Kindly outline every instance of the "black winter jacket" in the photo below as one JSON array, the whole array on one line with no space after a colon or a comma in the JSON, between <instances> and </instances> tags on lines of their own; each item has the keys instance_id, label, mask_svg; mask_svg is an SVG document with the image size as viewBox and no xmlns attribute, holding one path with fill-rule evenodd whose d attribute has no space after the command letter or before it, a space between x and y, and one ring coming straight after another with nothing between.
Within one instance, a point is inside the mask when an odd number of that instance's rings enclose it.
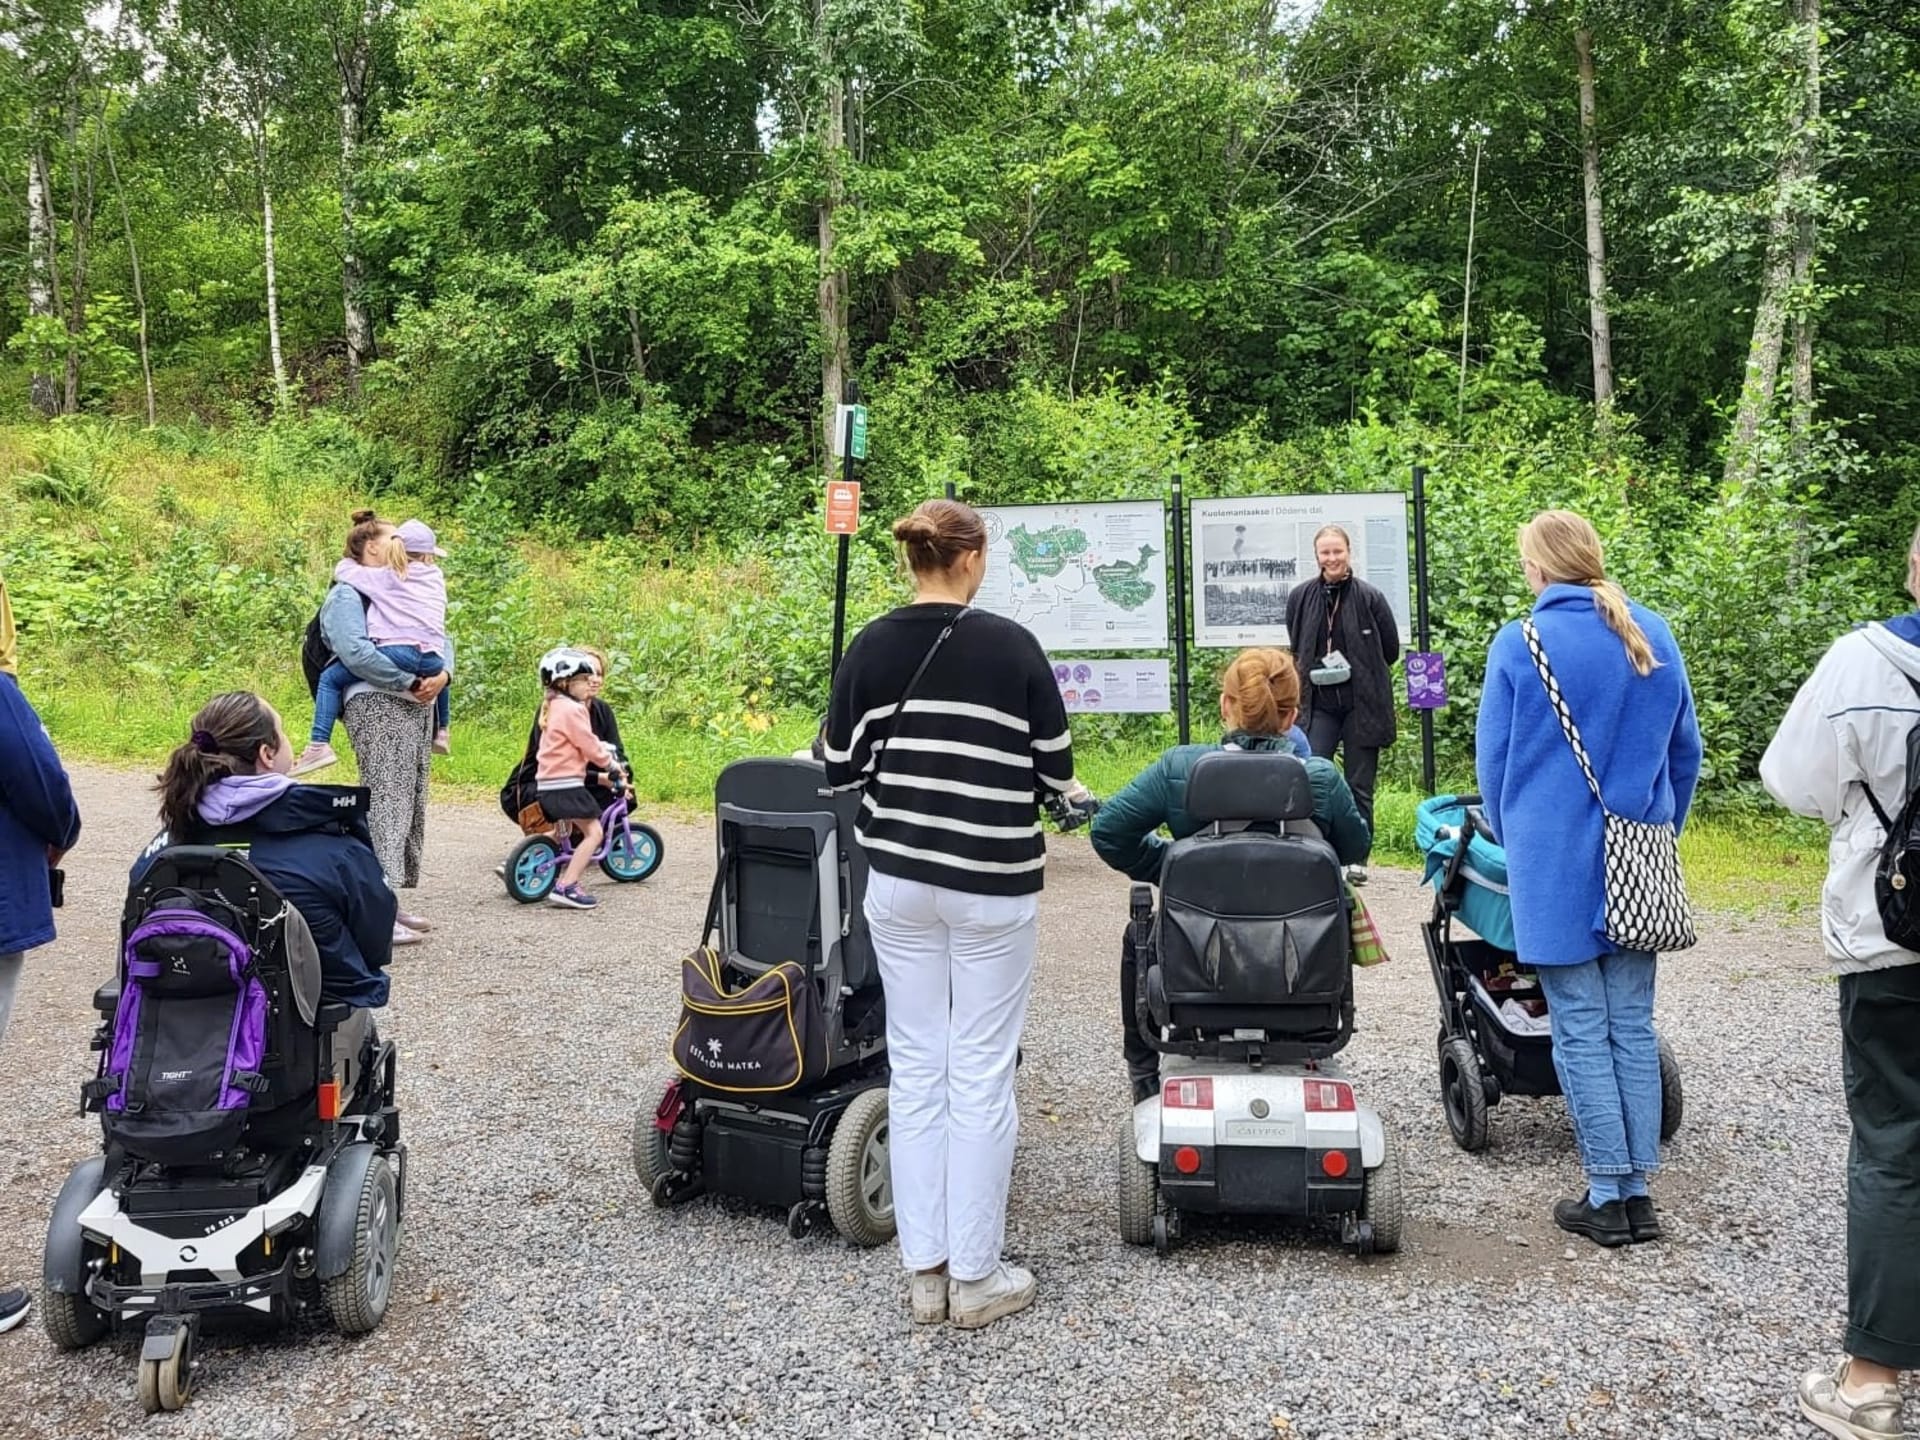
<instances>
[{"instance_id":1,"label":"black winter jacket","mask_svg":"<svg viewBox=\"0 0 1920 1440\"><path fill-rule=\"evenodd\" d=\"M1301 687L1300 725L1310 727L1316 705L1352 712L1353 722L1345 737L1349 743L1374 747L1390 746L1398 735L1391 669L1400 656L1398 625L1385 595L1356 575L1349 579L1334 622L1331 646L1328 634L1328 607L1325 583L1318 577L1293 587L1287 601L1287 625ZM1342 652L1352 667L1352 680L1346 685L1324 688L1313 685L1309 675L1331 648Z\"/></svg>"},{"instance_id":2,"label":"black winter jacket","mask_svg":"<svg viewBox=\"0 0 1920 1440\"><path fill-rule=\"evenodd\" d=\"M387 1004L390 984L384 970L390 959L398 899L386 883L371 844L366 817L370 793L366 788L306 784L293 786L249 819L231 826L196 828L195 832L175 837L164 831L153 840L132 867L131 881L136 884L156 855L171 844L245 843L253 865L306 920L320 957L323 997L361 1008Z\"/></svg>"}]
</instances>

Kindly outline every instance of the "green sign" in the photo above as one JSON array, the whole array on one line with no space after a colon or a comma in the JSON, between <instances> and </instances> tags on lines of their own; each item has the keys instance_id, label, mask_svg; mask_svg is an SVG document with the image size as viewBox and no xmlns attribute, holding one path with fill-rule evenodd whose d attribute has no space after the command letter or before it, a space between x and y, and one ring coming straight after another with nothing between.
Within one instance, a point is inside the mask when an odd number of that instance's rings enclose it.
<instances>
[{"instance_id":1,"label":"green sign","mask_svg":"<svg viewBox=\"0 0 1920 1440\"><path fill-rule=\"evenodd\" d=\"M866 460L868 452L868 408L862 404L851 407L850 432L850 453L855 460Z\"/></svg>"}]
</instances>

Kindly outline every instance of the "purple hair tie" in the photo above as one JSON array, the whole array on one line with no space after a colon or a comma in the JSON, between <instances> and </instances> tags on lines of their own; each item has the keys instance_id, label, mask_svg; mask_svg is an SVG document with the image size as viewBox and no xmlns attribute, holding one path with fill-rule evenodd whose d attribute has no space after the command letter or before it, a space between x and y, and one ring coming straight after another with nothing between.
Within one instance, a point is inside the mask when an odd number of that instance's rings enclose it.
<instances>
[{"instance_id":1,"label":"purple hair tie","mask_svg":"<svg viewBox=\"0 0 1920 1440\"><path fill-rule=\"evenodd\" d=\"M201 729L197 729L192 732L191 742L197 751L203 754L210 755L219 753L220 747L214 736L208 731Z\"/></svg>"}]
</instances>

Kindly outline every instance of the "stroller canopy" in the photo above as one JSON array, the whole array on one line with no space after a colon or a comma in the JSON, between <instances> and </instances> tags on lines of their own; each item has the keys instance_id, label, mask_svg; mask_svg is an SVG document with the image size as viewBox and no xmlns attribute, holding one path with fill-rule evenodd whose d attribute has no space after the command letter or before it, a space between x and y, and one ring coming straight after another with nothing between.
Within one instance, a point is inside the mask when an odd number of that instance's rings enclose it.
<instances>
[{"instance_id":1,"label":"stroller canopy","mask_svg":"<svg viewBox=\"0 0 1920 1440\"><path fill-rule=\"evenodd\" d=\"M1504 848L1475 831L1460 873L1460 894L1456 913L1462 922L1489 943L1508 952L1516 948L1508 886L1508 866ZM1416 815L1416 843L1425 857L1423 880L1439 891L1444 885L1446 869L1460 846L1466 827L1467 807L1460 796L1437 796L1422 803Z\"/></svg>"}]
</instances>

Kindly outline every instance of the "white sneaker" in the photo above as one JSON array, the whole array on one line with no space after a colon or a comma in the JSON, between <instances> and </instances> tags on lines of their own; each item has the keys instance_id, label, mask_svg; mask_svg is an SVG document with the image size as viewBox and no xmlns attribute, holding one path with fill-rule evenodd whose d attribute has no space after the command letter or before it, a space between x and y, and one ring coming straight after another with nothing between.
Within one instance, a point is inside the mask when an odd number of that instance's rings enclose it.
<instances>
[{"instance_id":1,"label":"white sneaker","mask_svg":"<svg viewBox=\"0 0 1920 1440\"><path fill-rule=\"evenodd\" d=\"M324 742L312 742L307 745L295 760L289 772L290 776L298 776L329 767L337 763L338 757L331 745Z\"/></svg>"},{"instance_id":2,"label":"white sneaker","mask_svg":"<svg viewBox=\"0 0 1920 1440\"><path fill-rule=\"evenodd\" d=\"M1848 1372L1845 1361L1833 1373L1815 1372L1804 1375L1799 1387L1800 1410L1807 1420L1838 1440L1893 1440L1906 1434L1902 1422L1903 1396L1898 1386L1879 1384L1861 1386L1855 1398L1848 1399L1841 1391Z\"/></svg>"},{"instance_id":3,"label":"white sneaker","mask_svg":"<svg viewBox=\"0 0 1920 1440\"><path fill-rule=\"evenodd\" d=\"M943 1271L927 1273L916 1273L911 1277L910 1302L913 1321L917 1324L934 1324L946 1322L949 1312L949 1276Z\"/></svg>"},{"instance_id":4,"label":"white sneaker","mask_svg":"<svg viewBox=\"0 0 1920 1440\"><path fill-rule=\"evenodd\" d=\"M1025 1269L1002 1261L989 1276L976 1280L950 1280L948 1303L949 1319L957 1329L976 1329L1025 1309L1034 1301L1037 1288L1034 1276Z\"/></svg>"},{"instance_id":5,"label":"white sneaker","mask_svg":"<svg viewBox=\"0 0 1920 1440\"><path fill-rule=\"evenodd\" d=\"M1357 886L1366 884L1369 878L1367 868L1363 865L1349 865L1346 872L1346 878L1349 884Z\"/></svg>"},{"instance_id":6,"label":"white sneaker","mask_svg":"<svg viewBox=\"0 0 1920 1440\"><path fill-rule=\"evenodd\" d=\"M447 729L436 730L432 743L432 750L434 754L446 756L451 754L450 733Z\"/></svg>"}]
</instances>

